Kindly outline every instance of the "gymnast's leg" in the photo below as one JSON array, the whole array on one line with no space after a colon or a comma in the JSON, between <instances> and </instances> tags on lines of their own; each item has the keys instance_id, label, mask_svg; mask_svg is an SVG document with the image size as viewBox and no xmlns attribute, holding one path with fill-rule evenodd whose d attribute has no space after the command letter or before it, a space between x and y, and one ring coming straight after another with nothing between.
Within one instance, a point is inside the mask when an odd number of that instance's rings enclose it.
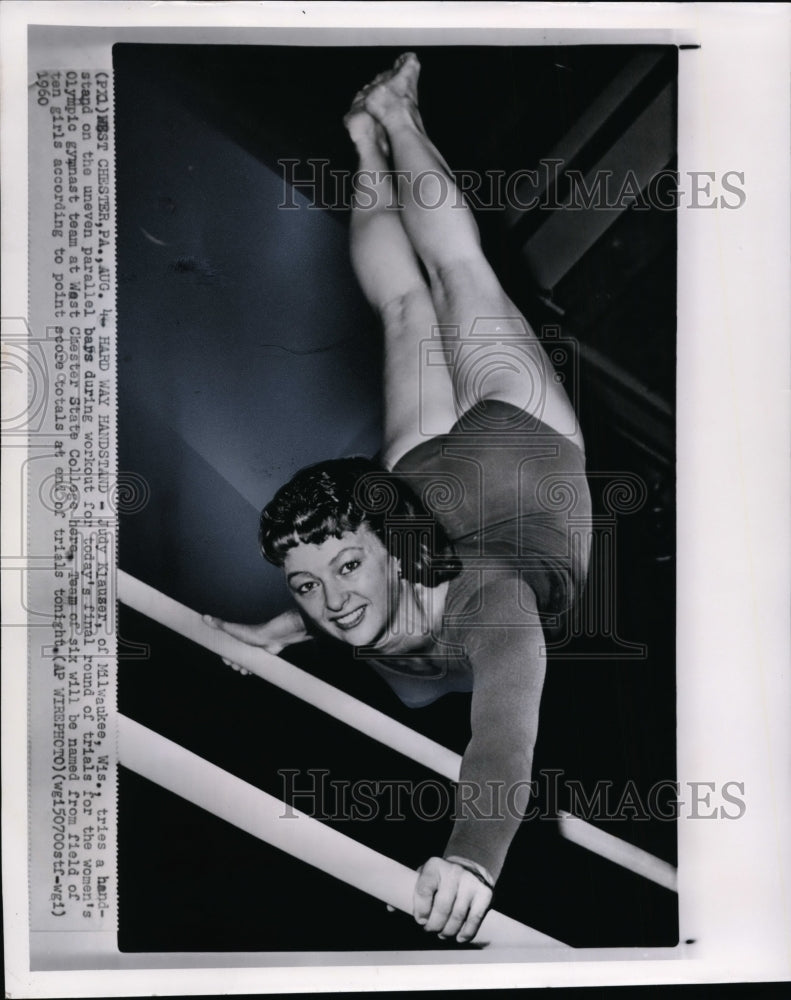
<instances>
[{"instance_id":1,"label":"gymnast's leg","mask_svg":"<svg viewBox=\"0 0 791 1000\"><path fill-rule=\"evenodd\" d=\"M434 366L429 373L421 372L421 342L430 338L437 323L431 292L423 276L417 256L403 227L389 171L387 138L384 131L364 108L362 93L355 100L344 121L360 158L350 227L351 255L353 267L364 294L379 316L384 329L384 435L382 455L385 466L391 469L400 457L431 434L446 433L456 419L452 386L447 368L443 365Z\"/></svg>"},{"instance_id":2,"label":"gymnast's leg","mask_svg":"<svg viewBox=\"0 0 791 1000\"><path fill-rule=\"evenodd\" d=\"M453 355L452 372L456 408L462 411L481 399L499 399L520 407L583 446L574 411L538 339L502 287L482 251L476 223L443 158L427 136L417 106L417 81L420 67L416 57L411 52L399 57L392 71L381 75L364 93L364 106L386 131L402 209L402 221L410 242L426 268L439 324L458 329L458 339L446 338L446 345ZM495 337L489 363L484 367L466 364L476 347L468 339L478 318L485 321L476 328L490 336L499 332L502 339Z\"/></svg>"}]
</instances>

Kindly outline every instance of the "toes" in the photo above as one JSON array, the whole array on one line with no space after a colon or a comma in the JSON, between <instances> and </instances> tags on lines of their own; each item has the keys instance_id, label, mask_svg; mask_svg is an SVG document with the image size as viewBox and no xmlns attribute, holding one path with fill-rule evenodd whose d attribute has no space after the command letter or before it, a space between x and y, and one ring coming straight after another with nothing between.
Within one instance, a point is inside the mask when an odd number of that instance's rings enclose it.
<instances>
[{"instance_id":1,"label":"toes","mask_svg":"<svg viewBox=\"0 0 791 1000\"><path fill-rule=\"evenodd\" d=\"M394 66L397 70L409 62L419 65L419 61L415 52L411 51L403 52L395 61Z\"/></svg>"},{"instance_id":2,"label":"toes","mask_svg":"<svg viewBox=\"0 0 791 1000\"><path fill-rule=\"evenodd\" d=\"M394 75L399 78L400 84L413 98L416 96L416 90L421 67L417 56L412 52L408 52L399 57Z\"/></svg>"},{"instance_id":3,"label":"toes","mask_svg":"<svg viewBox=\"0 0 791 1000\"><path fill-rule=\"evenodd\" d=\"M416 56L412 53L405 53L397 58L393 67L379 73L368 83L364 86L355 99L364 98L373 90L378 87L388 84L397 74L401 67L413 59L416 61Z\"/></svg>"},{"instance_id":4,"label":"toes","mask_svg":"<svg viewBox=\"0 0 791 1000\"><path fill-rule=\"evenodd\" d=\"M405 52L398 57L391 68L379 74L358 93L355 102L360 101L365 109L381 124L381 120L389 111L406 102L417 105L417 84L420 65L414 52Z\"/></svg>"}]
</instances>

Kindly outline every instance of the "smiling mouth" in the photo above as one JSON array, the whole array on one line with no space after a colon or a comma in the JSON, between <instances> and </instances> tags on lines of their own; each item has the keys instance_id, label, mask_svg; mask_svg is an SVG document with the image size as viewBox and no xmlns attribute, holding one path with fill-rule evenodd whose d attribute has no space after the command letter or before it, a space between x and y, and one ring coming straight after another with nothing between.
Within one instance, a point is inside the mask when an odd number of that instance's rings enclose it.
<instances>
[{"instance_id":1,"label":"smiling mouth","mask_svg":"<svg viewBox=\"0 0 791 1000\"><path fill-rule=\"evenodd\" d=\"M367 606L363 606L345 615L333 619L333 623L339 628L344 631L350 630L358 626L364 618Z\"/></svg>"}]
</instances>

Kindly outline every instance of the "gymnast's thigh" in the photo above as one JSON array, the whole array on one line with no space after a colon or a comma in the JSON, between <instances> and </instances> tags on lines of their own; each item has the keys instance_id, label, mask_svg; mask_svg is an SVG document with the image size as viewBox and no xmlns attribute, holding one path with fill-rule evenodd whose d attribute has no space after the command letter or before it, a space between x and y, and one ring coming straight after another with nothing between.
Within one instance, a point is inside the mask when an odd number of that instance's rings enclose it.
<instances>
[{"instance_id":1,"label":"gymnast's thigh","mask_svg":"<svg viewBox=\"0 0 791 1000\"><path fill-rule=\"evenodd\" d=\"M384 419L382 459L387 468L392 468L401 457L425 441L449 431L457 417L451 378L447 365L428 363L434 355L427 349L436 333L438 323L428 286L422 284L390 302L380 309L384 335Z\"/></svg>"},{"instance_id":2,"label":"gymnast's thigh","mask_svg":"<svg viewBox=\"0 0 791 1000\"><path fill-rule=\"evenodd\" d=\"M518 309L505 293L491 267L482 255L466 258L431 273L432 295L450 364L455 407L462 414L477 403L490 399L508 403L539 419L554 430L568 437L580 448L584 447L574 409L540 341Z\"/></svg>"}]
</instances>

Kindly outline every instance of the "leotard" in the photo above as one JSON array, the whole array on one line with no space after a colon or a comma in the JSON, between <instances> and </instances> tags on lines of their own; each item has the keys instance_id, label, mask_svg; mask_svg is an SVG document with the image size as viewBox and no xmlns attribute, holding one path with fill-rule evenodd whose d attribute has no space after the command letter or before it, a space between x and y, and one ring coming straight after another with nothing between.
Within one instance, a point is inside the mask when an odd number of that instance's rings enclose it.
<instances>
[{"instance_id":1,"label":"leotard","mask_svg":"<svg viewBox=\"0 0 791 1000\"><path fill-rule=\"evenodd\" d=\"M461 777L465 790L457 799L457 817L445 854L464 856L483 865L497 878L526 806L544 674L544 633L554 630L585 584L591 507L583 452L567 438L510 404L491 400L469 409L447 434L426 440L401 458L392 471L411 486L445 527L463 567L461 573L449 582L441 631L419 657L370 661L404 703L418 708L451 691L472 691L471 739L464 754Z\"/></svg>"}]
</instances>

